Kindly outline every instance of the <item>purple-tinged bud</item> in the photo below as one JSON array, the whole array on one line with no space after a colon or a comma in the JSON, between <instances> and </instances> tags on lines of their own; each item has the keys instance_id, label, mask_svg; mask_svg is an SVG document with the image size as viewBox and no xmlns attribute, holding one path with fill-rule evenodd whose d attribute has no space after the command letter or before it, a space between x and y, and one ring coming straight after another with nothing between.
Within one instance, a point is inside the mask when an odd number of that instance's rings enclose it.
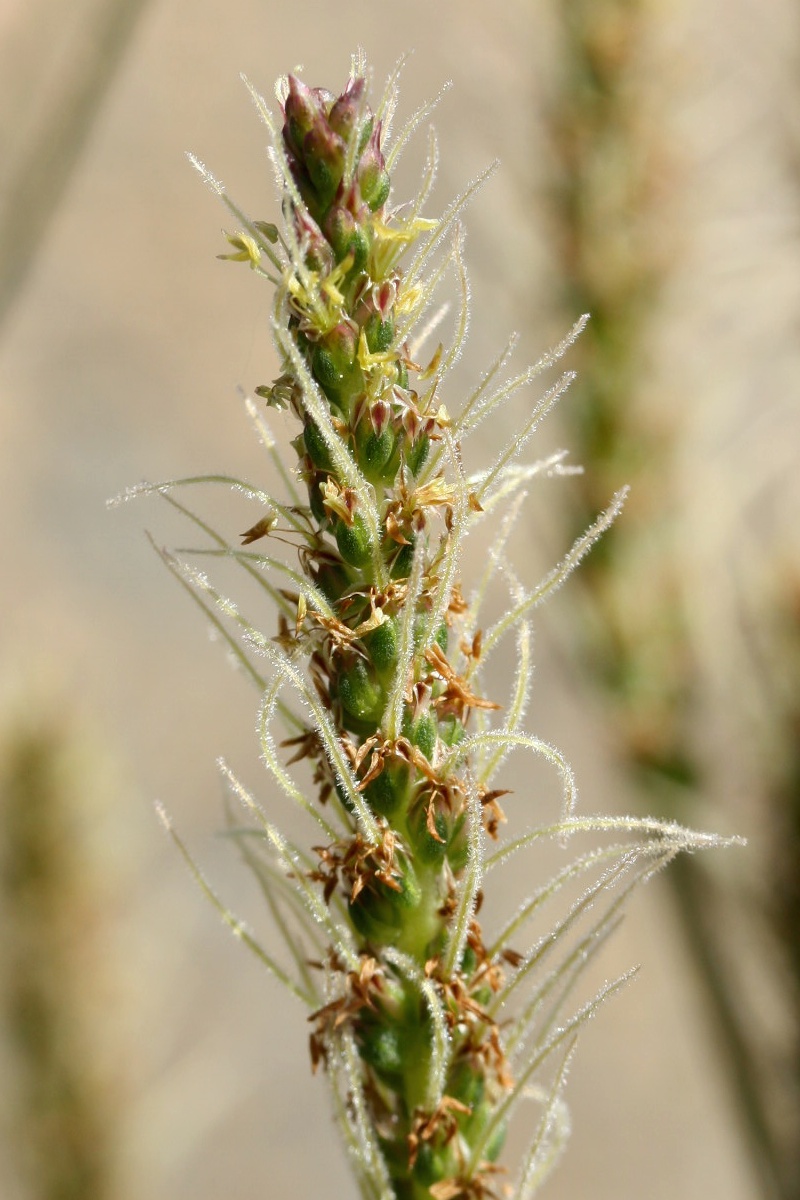
<instances>
[{"instance_id":1,"label":"purple-tinged bud","mask_svg":"<svg viewBox=\"0 0 800 1200\"><path fill-rule=\"evenodd\" d=\"M349 254L353 255L353 271L359 273L365 269L369 253L369 243L366 231L359 225L351 211L338 203L330 211L324 225L324 230L337 262L341 262Z\"/></svg>"},{"instance_id":2,"label":"purple-tinged bud","mask_svg":"<svg viewBox=\"0 0 800 1200\"><path fill-rule=\"evenodd\" d=\"M303 142L302 154L305 167L317 194L318 202L322 208L327 208L333 199L341 182L345 159L345 148L341 137L330 129L325 120L320 116L312 128L306 135Z\"/></svg>"},{"instance_id":3,"label":"purple-tinged bud","mask_svg":"<svg viewBox=\"0 0 800 1200\"><path fill-rule=\"evenodd\" d=\"M342 374L346 373L355 361L358 347L358 334L353 325L346 321L339 324L324 337L324 344L333 359L336 370Z\"/></svg>"},{"instance_id":4,"label":"purple-tinged bud","mask_svg":"<svg viewBox=\"0 0 800 1200\"><path fill-rule=\"evenodd\" d=\"M350 82L344 93L335 100L328 115L329 126L346 141L350 140L363 109L363 99L365 88L365 81L362 77Z\"/></svg>"},{"instance_id":5,"label":"purple-tinged bud","mask_svg":"<svg viewBox=\"0 0 800 1200\"><path fill-rule=\"evenodd\" d=\"M391 481L395 473L390 467L388 470L388 478L384 478L393 455L396 443L396 436L391 424L384 423L380 433L375 433L369 421L359 424L356 437L357 454L359 463L367 478L372 482L386 483Z\"/></svg>"},{"instance_id":6,"label":"purple-tinged bud","mask_svg":"<svg viewBox=\"0 0 800 1200\"><path fill-rule=\"evenodd\" d=\"M376 436L380 437L381 433L391 418L392 412L391 407L386 401L379 399L372 404L369 413L371 423Z\"/></svg>"},{"instance_id":7,"label":"purple-tinged bud","mask_svg":"<svg viewBox=\"0 0 800 1200\"><path fill-rule=\"evenodd\" d=\"M374 285L372 291L372 302L376 311L382 319L386 320L393 310L397 300L397 280L387 280L379 284Z\"/></svg>"},{"instance_id":8,"label":"purple-tinged bud","mask_svg":"<svg viewBox=\"0 0 800 1200\"><path fill-rule=\"evenodd\" d=\"M390 189L390 178L385 169L385 163L380 147L381 125L380 121L375 127L361 156L357 172L358 183L362 199L374 213L387 201Z\"/></svg>"},{"instance_id":9,"label":"purple-tinged bud","mask_svg":"<svg viewBox=\"0 0 800 1200\"><path fill-rule=\"evenodd\" d=\"M305 210L297 209L293 212L297 231L300 238L305 247L306 262L310 269L328 274L334 265L334 261L329 243L317 224Z\"/></svg>"},{"instance_id":10,"label":"purple-tinged bud","mask_svg":"<svg viewBox=\"0 0 800 1200\"><path fill-rule=\"evenodd\" d=\"M354 216L345 208L338 204L329 211L324 224L324 232L333 250L337 262L342 260L349 252L350 244L356 229L356 222Z\"/></svg>"},{"instance_id":11,"label":"purple-tinged bud","mask_svg":"<svg viewBox=\"0 0 800 1200\"><path fill-rule=\"evenodd\" d=\"M284 108L285 117L284 136L287 146L297 157L301 157L304 138L318 120L320 113L319 101L310 88L292 74L288 76L288 93Z\"/></svg>"}]
</instances>

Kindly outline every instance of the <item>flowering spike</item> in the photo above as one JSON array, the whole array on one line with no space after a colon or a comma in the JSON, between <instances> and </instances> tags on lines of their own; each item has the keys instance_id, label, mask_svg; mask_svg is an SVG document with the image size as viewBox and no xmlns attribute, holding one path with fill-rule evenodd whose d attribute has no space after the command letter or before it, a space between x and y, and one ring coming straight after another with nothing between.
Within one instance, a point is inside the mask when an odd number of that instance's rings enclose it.
<instances>
[{"instance_id":1,"label":"flowering spike","mask_svg":"<svg viewBox=\"0 0 800 1200\"><path fill-rule=\"evenodd\" d=\"M277 629L262 630L199 572L162 550L163 560L203 609L263 694L258 729L264 763L286 799L312 817L319 844L305 850L289 841L223 764L226 782L257 828L234 832L263 889L292 965L288 971L253 945L272 972L310 1006L312 1067L326 1067L334 1087L336 1110L363 1195L380 1200L482 1200L495 1196L507 1119L524 1097L540 1093L545 1112L521 1171L519 1200L530 1195L563 1144L567 1126L560 1094L576 1031L623 982L617 979L555 1029L553 1023L583 966L614 927L628 890L680 851L716 843L666 823L576 816L574 777L560 752L521 730L530 676L528 613L568 575L622 507L623 492L533 593L527 593L506 561L505 548L528 479L568 472L562 452L526 467L512 461L572 378L566 373L543 397L491 468L470 475L463 464L461 440L520 388L563 355L586 319L533 367L505 382L501 374L517 340L513 338L452 419L438 394L466 339L470 303L460 217L489 168L437 220L421 216L434 179L439 151L431 134L419 195L397 205L389 176L408 138L430 110L420 109L387 154L383 144L395 110L397 71L376 114L369 108L363 55L357 55L348 82L338 97L290 75L277 91L284 110L282 128L251 84L247 85L273 140L270 155L281 190L281 224L249 220L229 201L221 184L193 160L238 222L225 258L246 263L277 285L271 325L280 360L279 376L254 394L296 420L295 469L278 466L289 500L229 476L194 477L141 488L163 494L212 544L192 552L229 559L258 581L277 608ZM479 921L484 880L514 854L582 833L607 834L622 830L631 841L582 853L506 920L488 948ZM492 776L507 754L518 747L543 757L558 770L564 792L561 816L485 853L505 819ZM242 550L167 493L200 482L226 485L260 508L237 524L245 545L289 541L298 551L299 569L270 553ZM512 500L469 604L458 580L463 539L509 496ZM506 715L478 679L488 653L514 627L520 659ZM540 943L511 947L546 901L558 900L578 876L589 877L585 891ZM513 605L484 635L477 624L481 604L496 573L505 577ZM455 276L452 341L419 352L445 311L435 294ZM274 465L276 446L253 400L246 405ZM554 1084L531 1093L538 1069L561 1054ZM311 965L291 940L297 923L320 955ZM304 791L288 767L307 757L313 787ZM499 1024L499 1007L510 997L521 1004L516 1019ZM272 726L280 712L291 735L279 745ZM297 712L278 700L283 684L290 685ZM264 661L267 679L251 663L253 652ZM250 936L221 908L238 937ZM221 906L196 870L199 885ZM541 821L539 801L526 800Z\"/></svg>"}]
</instances>

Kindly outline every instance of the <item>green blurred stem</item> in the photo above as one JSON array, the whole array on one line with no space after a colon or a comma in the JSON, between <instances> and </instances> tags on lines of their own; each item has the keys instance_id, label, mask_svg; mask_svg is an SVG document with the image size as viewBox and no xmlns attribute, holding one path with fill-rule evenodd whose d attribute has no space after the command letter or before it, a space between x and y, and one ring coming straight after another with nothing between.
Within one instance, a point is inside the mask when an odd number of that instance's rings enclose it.
<instances>
[{"instance_id":1,"label":"green blurred stem","mask_svg":"<svg viewBox=\"0 0 800 1200\"><path fill-rule=\"evenodd\" d=\"M705 869L690 856L680 856L672 864L665 878L686 946L691 956L696 977L702 989L713 1035L716 1039L732 1091L736 1098L743 1128L748 1140L750 1156L757 1174L762 1195L769 1200L797 1200L800 1195L800 1180L790 1180L781 1165L782 1155L766 1113L762 1081L751 1045L744 1032L742 1018L733 1000L733 989L712 926L712 890Z\"/></svg>"},{"instance_id":2,"label":"green blurred stem","mask_svg":"<svg viewBox=\"0 0 800 1200\"><path fill-rule=\"evenodd\" d=\"M82 52L75 55L60 91L51 104L51 117L32 139L4 191L0 207L0 328L6 319L34 261L49 224L57 209L132 37L138 20L149 0L103 0L93 4L86 15L81 43ZM32 19L41 19L42 13L35 12Z\"/></svg>"}]
</instances>

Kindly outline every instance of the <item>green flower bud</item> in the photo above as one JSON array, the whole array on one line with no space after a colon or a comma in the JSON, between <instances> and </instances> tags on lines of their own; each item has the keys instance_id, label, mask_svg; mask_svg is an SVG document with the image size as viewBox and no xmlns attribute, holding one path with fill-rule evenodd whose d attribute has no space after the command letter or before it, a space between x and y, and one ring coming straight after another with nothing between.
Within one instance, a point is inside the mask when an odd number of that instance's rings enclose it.
<instances>
[{"instance_id":1,"label":"green flower bud","mask_svg":"<svg viewBox=\"0 0 800 1200\"><path fill-rule=\"evenodd\" d=\"M412 744L418 747L429 761L432 758L437 738L437 726L434 718L428 713L421 715L412 724L408 711L404 715L402 724L403 732Z\"/></svg>"},{"instance_id":2,"label":"green flower bud","mask_svg":"<svg viewBox=\"0 0 800 1200\"><path fill-rule=\"evenodd\" d=\"M368 231L363 225L358 223L352 212L341 204L335 204L324 221L323 231L331 246L337 263L342 261L349 254L353 255L353 266L347 277L362 273L367 264L370 246Z\"/></svg>"},{"instance_id":3,"label":"green flower bud","mask_svg":"<svg viewBox=\"0 0 800 1200\"><path fill-rule=\"evenodd\" d=\"M423 799L415 808L408 821L408 831L414 850L420 861L430 866L441 864L445 858L449 833L448 824L444 813L438 811L434 816L434 826L438 836L435 838L428 827L427 799Z\"/></svg>"},{"instance_id":4,"label":"green flower bud","mask_svg":"<svg viewBox=\"0 0 800 1200\"><path fill-rule=\"evenodd\" d=\"M361 891L354 901L349 902L348 910L353 923L362 936L377 943L387 944L396 941L398 932L407 926L410 911L420 904L421 890L415 874L405 855L399 854L396 860L397 873L395 889L377 881Z\"/></svg>"},{"instance_id":5,"label":"green flower bud","mask_svg":"<svg viewBox=\"0 0 800 1200\"><path fill-rule=\"evenodd\" d=\"M427 458L430 448L430 441L427 435L422 435L406 449L406 462L413 475L416 477L419 473Z\"/></svg>"},{"instance_id":6,"label":"green flower bud","mask_svg":"<svg viewBox=\"0 0 800 1200\"><path fill-rule=\"evenodd\" d=\"M406 766L392 765L385 768L364 790L364 795L370 807L376 814L390 818L404 805L408 795L411 774Z\"/></svg>"},{"instance_id":7,"label":"green flower bud","mask_svg":"<svg viewBox=\"0 0 800 1200\"><path fill-rule=\"evenodd\" d=\"M324 118L320 117L305 136L302 149L302 155L305 166L316 193L316 199L321 209L327 209L334 198L342 178L345 159L345 148L342 139L330 129Z\"/></svg>"},{"instance_id":8,"label":"green flower bud","mask_svg":"<svg viewBox=\"0 0 800 1200\"><path fill-rule=\"evenodd\" d=\"M367 477L373 481L383 481L383 472L392 457L395 446L395 434L390 425L386 425L378 435L367 423L362 423L358 432L357 444L359 463ZM394 478L393 471L390 479Z\"/></svg>"},{"instance_id":9,"label":"green flower bud","mask_svg":"<svg viewBox=\"0 0 800 1200\"><path fill-rule=\"evenodd\" d=\"M408 577L410 573L413 559L413 543L401 545L396 555L391 567L391 578L395 580Z\"/></svg>"},{"instance_id":10,"label":"green flower bud","mask_svg":"<svg viewBox=\"0 0 800 1200\"><path fill-rule=\"evenodd\" d=\"M396 1026L370 1026L360 1032L360 1056L375 1069L379 1076L389 1080L402 1074L404 1059L404 1047L401 1033Z\"/></svg>"},{"instance_id":11,"label":"green flower bud","mask_svg":"<svg viewBox=\"0 0 800 1200\"><path fill-rule=\"evenodd\" d=\"M296 156L300 157L305 136L311 129L318 118L320 110L319 101L310 88L294 76L288 75L288 93L284 110L285 114L284 137L288 149Z\"/></svg>"},{"instance_id":12,"label":"green flower bud","mask_svg":"<svg viewBox=\"0 0 800 1200\"><path fill-rule=\"evenodd\" d=\"M377 313L372 313L365 326L365 332L368 348L371 353L381 353L386 351L391 347L394 336L395 328L393 318L389 315L385 320Z\"/></svg>"},{"instance_id":13,"label":"green flower bud","mask_svg":"<svg viewBox=\"0 0 800 1200\"><path fill-rule=\"evenodd\" d=\"M351 527L341 519L336 522L335 536L340 555L345 562L355 567L364 567L371 561L372 553L369 535L364 519L360 514L356 512Z\"/></svg>"},{"instance_id":14,"label":"green flower bud","mask_svg":"<svg viewBox=\"0 0 800 1200\"><path fill-rule=\"evenodd\" d=\"M414 1179L418 1181L422 1186L428 1188L454 1174L456 1166L452 1154L447 1147L436 1148L427 1141L422 1141L419 1145L413 1172Z\"/></svg>"},{"instance_id":15,"label":"green flower bud","mask_svg":"<svg viewBox=\"0 0 800 1200\"><path fill-rule=\"evenodd\" d=\"M463 724L455 717L447 717L439 721L438 731L440 739L448 746L452 747L458 744L462 740L465 735L465 730Z\"/></svg>"},{"instance_id":16,"label":"green flower bud","mask_svg":"<svg viewBox=\"0 0 800 1200\"><path fill-rule=\"evenodd\" d=\"M465 819L463 815L456 820L447 849L447 857L453 871L457 875L463 870L467 863L469 856L469 842Z\"/></svg>"},{"instance_id":17,"label":"green flower bud","mask_svg":"<svg viewBox=\"0 0 800 1200\"><path fill-rule=\"evenodd\" d=\"M351 81L344 93L335 100L328 114L328 124L346 143L350 139L362 109L362 102L365 89L365 81L363 77ZM369 138L372 126L372 121L369 117L369 129L365 141Z\"/></svg>"},{"instance_id":18,"label":"green flower bud","mask_svg":"<svg viewBox=\"0 0 800 1200\"><path fill-rule=\"evenodd\" d=\"M368 667L362 659L357 658L350 668L339 673L337 680L338 697L349 714L359 720L366 720L371 717L380 715L380 710L384 702L382 691L372 676Z\"/></svg>"},{"instance_id":19,"label":"green flower bud","mask_svg":"<svg viewBox=\"0 0 800 1200\"><path fill-rule=\"evenodd\" d=\"M311 418L307 418L304 426L303 439L305 449L315 467L321 470L330 471L332 465L328 448L319 428Z\"/></svg>"},{"instance_id":20,"label":"green flower bud","mask_svg":"<svg viewBox=\"0 0 800 1200\"><path fill-rule=\"evenodd\" d=\"M376 628L364 636L363 643L376 669L381 672L389 671L395 666L397 659L397 628L396 621L392 618L387 618Z\"/></svg>"},{"instance_id":21,"label":"green flower bud","mask_svg":"<svg viewBox=\"0 0 800 1200\"><path fill-rule=\"evenodd\" d=\"M463 1060L454 1067L447 1084L446 1093L473 1109L482 1103L485 1091L485 1077L482 1070L467 1060Z\"/></svg>"},{"instance_id":22,"label":"green flower bud","mask_svg":"<svg viewBox=\"0 0 800 1200\"><path fill-rule=\"evenodd\" d=\"M354 367L357 349L357 336L353 326L343 321L316 343L312 353L312 369L316 379L326 392L330 391L336 394Z\"/></svg>"},{"instance_id":23,"label":"green flower bud","mask_svg":"<svg viewBox=\"0 0 800 1200\"><path fill-rule=\"evenodd\" d=\"M385 169L384 159L380 149L380 123L373 130L370 138L362 153L357 173L359 189L363 200L373 213L382 207L388 198L391 184L389 176Z\"/></svg>"}]
</instances>

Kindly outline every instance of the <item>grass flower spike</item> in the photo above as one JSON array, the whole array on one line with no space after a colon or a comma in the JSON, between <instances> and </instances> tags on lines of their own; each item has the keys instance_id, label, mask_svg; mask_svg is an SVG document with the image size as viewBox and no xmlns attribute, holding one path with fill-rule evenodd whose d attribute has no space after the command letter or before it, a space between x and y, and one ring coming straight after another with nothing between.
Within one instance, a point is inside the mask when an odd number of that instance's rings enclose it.
<instances>
[{"instance_id":1,"label":"grass flower spike","mask_svg":"<svg viewBox=\"0 0 800 1200\"><path fill-rule=\"evenodd\" d=\"M275 797L262 807L221 763L231 800L246 813L229 828L259 882L283 943L283 958L266 951L214 894L165 816L164 820L201 885L235 932L308 1011L312 1066L327 1072L361 1196L368 1200L477 1200L504 1195L532 1197L558 1157L569 1129L561 1093L577 1031L628 976L575 1003L575 984L616 924L628 893L680 852L720 842L653 819L578 816L571 770L556 749L522 729L530 675L530 615L587 552L621 507L622 493L540 584L528 591L508 563L504 549L529 480L569 472L562 455L525 465L517 457L572 376L552 383L493 463L468 466L471 433L565 352L583 324L533 368L506 381L507 351L489 368L459 410L446 402L447 379L467 337L469 292L463 258L462 213L480 178L438 217L422 215L434 182L438 151L432 130L419 195L402 204L393 197L391 171L408 139L427 119L424 107L392 141L398 70L374 112L368 103L366 64L356 56L347 85L338 97L291 76L278 86L283 120L250 88L268 130L282 205L277 224L246 218L199 161L194 163L237 220L224 258L243 262L274 285L272 326L281 372L247 407L272 461L267 489L226 476L175 480L134 490L161 494L204 537L202 546L161 555L199 604L261 693L258 728L263 759L279 791L309 814L309 843L295 845L274 823ZM561 813L542 813L531 795L511 799L513 839L500 840L505 790L494 775L513 750L534 753L552 764L564 790ZM198 484L232 486L260 510L237 544L183 501L184 490ZM490 934L480 926L482 898L510 857L531 854L531 895ZM268 621L249 617L196 566L201 557L233 560L267 599ZM507 697L487 695L482 671L504 637L517 638L518 668ZM462 546L473 530L498 521L482 578L467 586L459 578ZM261 408L285 409L296 424L296 462L289 470L277 454ZM534 878L538 851L549 840L577 844L588 839L554 879ZM514 1174L499 1161L508 1124L522 1110L531 1135ZM510 592L509 612L481 632L481 605L495 585ZM455 296L448 339L425 350L448 291ZM280 554L287 540L296 548L293 562Z\"/></svg>"}]
</instances>

